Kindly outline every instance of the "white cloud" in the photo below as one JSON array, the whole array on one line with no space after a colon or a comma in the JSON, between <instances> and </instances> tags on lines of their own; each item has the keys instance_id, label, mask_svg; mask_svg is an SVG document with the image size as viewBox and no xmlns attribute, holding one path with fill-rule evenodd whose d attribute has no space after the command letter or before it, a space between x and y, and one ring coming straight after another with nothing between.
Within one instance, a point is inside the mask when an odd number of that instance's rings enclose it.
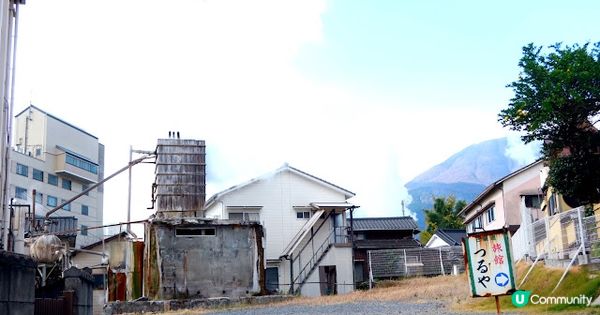
<instances>
[{"instance_id":1,"label":"white cloud","mask_svg":"<svg viewBox=\"0 0 600 315\"><path fill-rule=\"evenodd\" d=\"M520 137L517 133L511 133L507 138L507 146L506 150L505 155L510 158L517 162L517 165L525 165L529 164L533 162L540 157L541 142L535 141L527 144L523 143Z\"/></svg>"},{"instance_id":2,"label":"white cloud","mask_svg":"<svg viewBox=\"0 0 600 315\"><path fill-rule=\"evenodd\" d=\"M129 145L137 149L153 149L157 138L166 137L169 130L179 130L185 138L206 139L208 148L209 194L275 169L285 162L357 193L356 202L362 206L359 215L399 215L401 211L399 201L408 199L403 183L469 144L496 137L502 133L494 112L462 110L459 104L447 104L446 109L429 112L414 100L390 100L373 103L358 91L350 91L341 86L316 83L302 76L293 64L299 49L310 42L324 41L321 18L326 9L325 1L186 1L172 3L157 1L126 1L115 5L100 1L78 1L65 6L45 1L30 2L23 8L19 50L17 111L32 102L38 106L98 136L106 146L106 174L127 164ZM105 223L125 220L127 180L123 174L105 185ZM134 168L134 219L146 218L151 212L144 209L150 204L150 186L153 178L151 165Z\"/></svg>"}]
</instances>

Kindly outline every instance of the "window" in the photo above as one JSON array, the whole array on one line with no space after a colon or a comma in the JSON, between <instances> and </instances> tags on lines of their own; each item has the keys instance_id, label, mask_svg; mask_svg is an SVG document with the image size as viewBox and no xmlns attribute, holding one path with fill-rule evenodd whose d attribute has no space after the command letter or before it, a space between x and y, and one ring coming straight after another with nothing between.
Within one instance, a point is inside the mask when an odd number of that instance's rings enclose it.
<instances>
[{"instance_id":1,"label":"window","mask_svg":"<svg viewBox=\"0 0 600 315\"><path fill-rule=\"evenodd\" d=\"M229 212L229 218L230 220L251 221L257 221L257 223L260 219L260 217L259 213L243 212Z\"/></svg>"},{"instance_id":2,"label":"window","mask_svg":"<svg viewBox=\"0 0 600 315\"><path fill-rule=\"evenodd\" d=\"M43 195L44 194L37 192L36 191L35 202L39 204L43 204Z\"/></svg>"},{"instance_id":3,"label":"window","mask_svg":"<svg viewBox=\"0 0 600 315\"><path fill-rule=\"evenodd\" d=\"M63 177L62 182L62 188L69 190L71 190L72 186L72 184L71 180L65 179Z\"/></svg>"},{"instance_id":4,"label":"window","mask_svg":"<svg viewBox=\"0 0 600 315\"><path fill-rule=\"evenodd\" d=\"M19 199L26 200L27 200L27 189L20 187L16 186L18 187L15 187L15 197Z\"/></svg>"},{"instance_id":5,"label":"window","mask_svg":"<svg viewBox=\"0 0 600 315\"><path fill-rule=\"evenodd\" d=\"M62 208L62 209L67 211L71 211L71 204L69 203L70 204L65 204ZM62 203L66 202L66 200L64 199L62 199L61 202Z\"/></svg>"},{"instance_id":6,"label":"window","mask_svg":"<svg viewBox=\"0 0 600 315\"><path fill-rule=\"evenodd\" d=\"M84 225L81 225L80 234L84 236L87 236L88 234L88 226Z\"/></svg>"},{"instance_id":7,"label":"window","mask_svg":"<svg viewBox=\"0 0 600 315\"><path fill-rule=\"evenodd\" d=\"M84 215L88 215L88 213L89 209L87 205L81 205L81 214Z\"/></svg>"},{"instance_id":8,"label":"window","mask_svg":"<svg viewBox=\"0 0 600 315\"><path fill-rule=\"evenodd\" d=\"M16 166L16 173L23 176L27 177L28 175L28 166L21 164L17 163Z\"/></svg>"},{"instance_id":9,"label":"window","mask_svg":"<svg viewBox=\"0 0 600 315\"><path fill-rule=\"evenodd\" d=\"M93 277L94 278L93 285L93 289L96 290L103 290L105 289L105 285L104 285L106 277L107 278L105 274L94 274Z\"/></svg>"},{"instance_id":10,"label":"window","mask_svg":"<svg viewBox=\"0 0 600 315\"><path fill-rule=\"evenodd\" d=\"M486 212L487 218L487 222L490 223L494 221L495 219L495 210L494 206L491 206Z\"/></svg>"},{"instance_id":11,"label":"window","mask_svg":"<svg viewBox=\"0 0 600 315\"><path fill-rule=\"evenodd\" d=\"M57 205L57 198L53 196L48 195L47 198L47 206L54 207L58 206Z\"/></svg>"},{"instance_id":12,"label":"window","mask_svg":"<svg viewBox=\"0 0 600 315\"><path fill-rule=\"evenodd\" d=\"M82 192L88 189L89 187L90 186L86 184L82 184ZM89 192L84 194L87 196L89 196Z\"/></svg>"},{"instance_id":13,"label":"window","mask_svg":"<svg viewBox=\"0 0 600 315\"><path fill-rule=\"evenodd\" d=\"M58 177L56 175L48 174L48 184L56 186L58 186Z\"/></svg>"},{"instance_id":14,"label":"window","mask_svg":"<svg viewBox=\"0 0 600 315\"><path fill-rule=\"evenodd\" d=\"M41 156L41 147L40 149L39 147L35 149L35 156L37 157Z\"/></svg>"},{"instance_id":15,"label":"window","mask_svg":"<svg viewBox=\"0 0 600 315\"><path fill-rule=\"evenodd\" d=\"M253 221L257 222L260 221L260 216L259 212L262 206L227 206L228 214L228 218L231 220L249 221Z\"/></svg>"},{"instance_id":16,"label":"window","mask_svg":"<svg viewBox=\"0 0 600 315\"><path fill-rule=\"evenodd\" d=\"M65 161L66 163L87 171L94 174L97 174L97 166L96 164L76 156L72 154L67 152L66 155Z\"/></svg>"},{"instance_id":17,"label":"window","mask_svg":"<svg viewBox=\"0 0 600 315\"><path fill-rule=\"evenodd\" d=\"M32 172L33 178L33 179L44 182L43 181L44 179L44 172L40 170L33 168L33 174Z\"/></svg>"},{"instance_id":18,"label":"window","mask_svg":"<svg viewBox=\"0 0 600 315\"><path fill-rule=\"evenodd\" d=\"M549 215L554 215L558 213L558 208L556 200L556 196L553 192L549 198Z\"/></svg>"},{"instance_id":19,"label":"window","mask_svg":"<svg viewBox=\"0 0 600 315\"><path fill-rule=\"evenodd\" d=\"M471 223L470 225L471 229L472 232L476 232L478 230L482 229L483 226L482 221L482 215L480 215L474 219Z\"/></svg>"},{"instance_id":20,"label":"window","mask_svg":"<svg viewBox=\"0 0 600 315\"><path fill-rule=\"evenodd\" d=\"M541 206L541 197L538 195L526 195L525 197L524 195L525 201L525 206L528 208L538 208L538 210Z\"/></svg>"},{"instance_id":21,"label":"window","mask_svg":"<svg viewBox=\"0 0 600 315\"><path fill-rule=\"evenodd\" d=\"M306 219L310 218L310 211L296 211L297 219Z\"/></svg>"},{"instance_id":22,"label":"window","mask_svg":"<svg viewBox=\"0 0 600 315\"><path fill-rule=\"evenodd\" d=\"M216 232L215 228L177 228L176 227L175 232L176 237L191 237L210 236L215 236Z\"/></svg>"}]
</instances>

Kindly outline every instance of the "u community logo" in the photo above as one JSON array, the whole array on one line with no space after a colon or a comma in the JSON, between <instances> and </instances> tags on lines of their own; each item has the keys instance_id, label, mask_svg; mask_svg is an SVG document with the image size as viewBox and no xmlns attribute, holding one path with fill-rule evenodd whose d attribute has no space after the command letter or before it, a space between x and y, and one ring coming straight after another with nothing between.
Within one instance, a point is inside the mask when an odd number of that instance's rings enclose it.
<instances>
[{"instance_id":1,"label":"u community logo","mask_svg":"<svg viewBox=\"0 0 600 315\"><path fill-rule=\"evenodd\" d=\"M531 294L531 291L517 290L519 291L515 291L512 295L512 302L515 307L520 308L524 307L525 306L529 303L529 299Z\"/></svg>"},{"instance_id":2,"label":"u community logo","mask_svg":"<svg viewBox=\"0 0 600 315\"><path fill-rule=\"evenodd\" d=\"M567 297L561 296L542 296L535 294L531 295L531 291L519 290L512 293L512 302L515 307L520 308L524 307L530 302L533 304L559 304L578 305L582 305L589 306L592 301L592 297L590 297L583 295Z\"/></svg>"}]
</instances>

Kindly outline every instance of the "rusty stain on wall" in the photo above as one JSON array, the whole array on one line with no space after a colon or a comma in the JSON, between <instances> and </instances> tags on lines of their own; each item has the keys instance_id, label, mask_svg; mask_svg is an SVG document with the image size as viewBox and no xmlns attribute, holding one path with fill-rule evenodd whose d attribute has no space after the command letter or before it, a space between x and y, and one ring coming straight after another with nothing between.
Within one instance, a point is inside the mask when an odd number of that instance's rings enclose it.
<instances>
[{"instance_id":1,"label":"rusty stain on wall","mask_svg":"<svg viewBox=\"0 0 600 315\"><path fill-rule=\"evenodd\" d=\"M156 262L146 261L146 273L145 295L154 299L171 299L227 296L234 297L248 296L265 293L264 256L263 239L264 235L262 227L259 223L191 218L187 219L154 219L147 227L147 239L150 240L146 253L156 253ZM198 229L214 229L214 235L194 235Z\"/></svg>"},{"instance_id":2,"label":"rusty stain on wall","mask_svg":"<svg viewBox=\"0 0 600 315\"><path fill-rule=\"evenodd\" d=\"M143 273L144 277L144 295L152 299L170 299L216 297L224 296L241 297L265 293L265 263L263 243L264 234L263 227L257 222L245 222L204 218L203 208L205 201L205 143L201 140L191 140L175 138L158 139L156 155L155 181L153 185L153 205L157 211L146 224L145 233L146 242Z\"/></svg>"}]
</instances>

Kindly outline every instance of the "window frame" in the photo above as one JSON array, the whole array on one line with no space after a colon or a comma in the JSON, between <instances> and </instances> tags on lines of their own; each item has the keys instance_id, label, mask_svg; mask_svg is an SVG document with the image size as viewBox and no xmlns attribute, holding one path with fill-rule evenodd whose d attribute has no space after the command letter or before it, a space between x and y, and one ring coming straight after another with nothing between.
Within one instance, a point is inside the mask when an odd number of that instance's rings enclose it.
<instances>
[{"instance_id":1,"label":"window frame","mask_svg":"<svg viewBox=\"0 0 600 315\"><path fill-rule=\"evenodd\" d=\"M89 206L82 204L81 207L81 214L84 215L89 216ZM84 210L85 208L85 212Z\"/></svg>"},{"instance_id":2,"label":"window frame","mask_svg":"<svg viewBox=\"0 0 600 315\"><path fill-rule=\"evenodd\" d=\"M46 205L54 208L55 207L58 205L58 198L54 196L50 195L48 195L46 199ZM54 200L54 204L51 204L51 200Z\"/></svg>"},{"instance_id":3,"label":"window frame","mask_svg":"<svg viewBox=\"0 0 600 315\"><path fill-rule=\"evenodd\" d=\"M69 204L66 204L60 209L71 212L71 203L67 203ZM66 199L61 199L61 203L63 203L67 201Z\"/></svg>"},{"instance_id":4,"label":"window frame","mask_svg":"<svg viewBox=\"0 0 600 315\"><path fill-rule=\"evenodd\" d=\"M72 181L68 179L64 178L62 178L61 185L62 188L68 190L72 190ZM68 185L65 184L68 183Z\"/></svg>"},{"instance_id":5,"label":"window frame","mask_svg":"<svg viewBox=\"0 0 600 315\"><path fill-rule=\"evenodd\" d=\"M44 171L34 168L32 170L32 178L39 181L44 182ZM41 175L41 177L36 177L36 173L37 171L38 175Z\"/></svg>"},{"instance_id":6,"label":"window frame","mask_svg":"<svg viewBox=\"0 0 600 315\"><path fill-rule=\"evenodd\" d=\"M20 163L16 163L16 171L15 169L16 174L26 177L28 177L28 171L29 167L26 165Z\"/></svg>"},{"instance_id":7,"label":"window frame","mask_svg":"<svg viewBox=\"0 0 600 315\"><path fill-rule=\"evenodd\" d=\"M28 190L25 188L19 186L15 186L15 198L24 200L28 200L27 199Z\"/></svg>"},{"instance_id":8,"label":"window frame","mask_svg":"<svg viewBox=\"0 0 600 315\"><path fill-rule=\"evenodd\" d=\"M59 179L60 178L56 175L48 173L47 179L47 183L50 185L57 186L58 188Z\"/></svg>"},{"instance_id":9,"label":"window frame","mask_svg":"<svg viewBox=\"0 0 600 315\"><path fill-rule=\"evenodd\" d=\"M488 207L485 212L486 214L486 219L488 223L488 224L494 222L496 218L495 217L495 205L491 205L493 206Z\"/></svg>"}]
</instances>

